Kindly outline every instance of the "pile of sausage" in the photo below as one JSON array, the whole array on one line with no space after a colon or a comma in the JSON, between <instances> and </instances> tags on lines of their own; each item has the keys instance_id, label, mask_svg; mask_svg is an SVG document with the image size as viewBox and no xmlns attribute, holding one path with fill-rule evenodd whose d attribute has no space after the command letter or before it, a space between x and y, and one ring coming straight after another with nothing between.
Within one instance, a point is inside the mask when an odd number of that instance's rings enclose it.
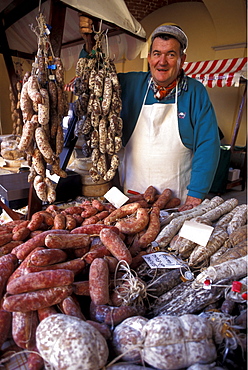
<instances>
[{"instance_id":1,"label":"pile of sausage","mask_svg":"<svg viewBox=\"0 0 248 370\"><path fill-rule=\"evenodd\" d=\"M163 194L155 196L151 186L144 194L137 197L134 203L131 198L128 203L117 209L109 203L105 203L97 199L86 200L79 204L64 208L54 205L49 205L45 210L35 213L30 220L20 220L8 222L0 227L0 266L1 272L0 289L1 299L0 322L0 346L7 339L12 321L12 336L18 348L35 349L34 333L39 321L48 315L55 312L61 312L79 317L85 320L85 314L79 301L84 296L90 298L90 314L88 319L106 336L111 335L108 326L111 322L118 323L125 318L138 312L135 307L119 307L111 302L111 290L109 285L116 267L119 261L124 261L132 267L140 263L142 255L146 253L145 248L139 253L135 250L129 249L134 237L146 233L148 229L153 230L153 238L158 231L158 224L152 212L163 207L178 199L172 197L172 193L168 188Z\"/></svg>"},{"instance_id":2,"label":"pile of sausage","mask_svg":"<svg viewBox=\"0 0 248 370\"><path fill-rule=\"evenodd\" d=\"M148 246L161 232L160 211L180 205L180 199L174 198L170 189L166 189L159 196L153 186L149 186L143 194L132 196L128 202L119 208L98 199L87 199L79 203L65 207L50 204L46 209L34 214L30 220L13 221L0 226L0 295L1 299L0 314L0 348L7 339L11 329L11 335L16 345L16 351L26 349L32 351L28 356L28 365L30 369L42 369L44 365L42 358L36 353L35 333L39 322L51 314L60 313L77 317L89 323L98 329L107 340L111 338L112 330L127 317L147 315L146 305L125 303L123 297L131 295L132 285L134 280L134 288L141 287L136 299L149 282L150 277L143 278L141 272L145 263L142 256L151 253ZM191 281L182 284L181 272L176 269L170 271L152 284L153 294L164 297L162 292L169 283L171 289L177 286L187 289L187 296L200 294L206 305L213 295L202 288L197 290L190 288ZM139 275L130 277L135 270ZM177 310L182 309L177 303ZM174 298L180 299L180 295ZM194 304L194 298L190 304Z\"/></svg>"},{"instance_id":3,"label":"pile of sausage","mask_svg":"<svg viewBox=\"0 0 248 370\"><path fill-rule=\"evenodd\" d=\"M102 53L102 34L96 34L96 43L91 53L88 58L79 58L76 68L76 76L73 89L74 93L78 98L74 104L75 114L78 118L75 135L82 138L83 142L82 150L86 157L91 156L92 162L92 167L89 172L93 181L97 183L101 179L108 181L112 180L115 174L119 164L119 158L117 154L120 150L122 146L122 120L120 117L120 113L122 106L120 95L120 87L114 63Z\"/></svg>"}]
</instances>

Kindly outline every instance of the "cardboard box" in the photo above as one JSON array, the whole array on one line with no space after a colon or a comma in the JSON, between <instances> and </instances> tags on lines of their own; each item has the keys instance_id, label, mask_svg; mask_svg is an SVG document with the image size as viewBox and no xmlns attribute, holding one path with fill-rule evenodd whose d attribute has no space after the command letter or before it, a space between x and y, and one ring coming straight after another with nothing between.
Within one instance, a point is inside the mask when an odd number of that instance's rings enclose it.
<instances>
[{"instance_id":1,"label":"cardboard box","mask_svg":"<svg viewBox=\"0 0 248 370\"><path fill-rule=\"evenodd\" d=\"M232 181L230 182L238 180L240 176L240 169L229 169L228 177L228 181Z\"/></svg>"}]
</instances>

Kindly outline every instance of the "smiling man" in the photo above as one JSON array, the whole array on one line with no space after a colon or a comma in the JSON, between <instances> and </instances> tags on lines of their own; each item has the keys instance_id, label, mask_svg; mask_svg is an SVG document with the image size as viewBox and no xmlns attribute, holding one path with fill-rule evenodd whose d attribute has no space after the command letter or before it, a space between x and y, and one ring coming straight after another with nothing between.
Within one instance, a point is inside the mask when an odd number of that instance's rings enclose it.
<instances>
[{"instance_id":1,"label":"smiling man","mask_svg":"<svg viewBox=\"0 0 248 370\"><path fill-rule=\"evenodd\" d=\"M209 191L218 165L220 147L218 127L213 107L205 88L200 82L186 76L182 68L186 58L185 52L188 45L188 38L181 28L175 25L164 25L159 27L152 33L150 50L148 56L150 72L131 72L118 74L122 90L123 143L124 148L119 169L120 184L125 192L131 190L143 193L149 185L153 185L160 192L167 188L173 190L173 196L180 198L182 203L180 209L185 210L199 205Z\"/></svg>"}]
</instances>

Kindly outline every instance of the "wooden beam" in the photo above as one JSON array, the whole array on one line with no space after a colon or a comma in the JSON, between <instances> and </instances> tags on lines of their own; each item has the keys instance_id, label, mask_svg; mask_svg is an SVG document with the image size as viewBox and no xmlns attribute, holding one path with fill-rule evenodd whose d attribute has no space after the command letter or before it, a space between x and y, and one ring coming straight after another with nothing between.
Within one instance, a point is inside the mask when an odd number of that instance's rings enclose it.
<instances>
[{"instance_id":1,"label":"wooden beam","mask_svg":"<svg viewBox=\"0 0 248 370\"><path fill-rule=\"evenodd\" d=\"M238 115L235 123L234 130L232 135L231 144L231 151L234 151L235 145L239 130L243 113L244 108L246 100L247 94L247 85L245 85L245 87L242 98L239 108Z\"/></svg>"},{"instance_id":2,"label":"wooden beam","mask_svg":"<svg viewBox=\"0 0 248 370\"><path fill-rule=\"evenodd\" d=\"M57 0L52 0L51 2L50 15L49 26L50 24L51 28L50 40L53 52L56 57L60 57L62 44L63 35L65 22L66 10L66 5L61 2Z\"/></svg>"}]
</instances>

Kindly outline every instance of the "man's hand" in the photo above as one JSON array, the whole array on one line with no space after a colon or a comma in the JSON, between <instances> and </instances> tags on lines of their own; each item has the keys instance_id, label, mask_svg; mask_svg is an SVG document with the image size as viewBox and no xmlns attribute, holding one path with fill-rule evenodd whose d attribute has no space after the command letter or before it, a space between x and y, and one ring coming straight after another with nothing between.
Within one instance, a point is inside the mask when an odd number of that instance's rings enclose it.
<instances>
[{"instance_id":1,"label":"man's hand","mask_svg":"<svg viewBox=\"0 0 248 370\"><path fill-rule=\"evenodd\" d=\"M92 19L89 18L81 15L79 17L79 23L81 35L82 34L92 33L93 32L92 27L93 22Z\"/></svg>"},{"instance_id":2,"label":"man's hand","mask_svg":"<svg viewBox=\"0 0 248 370\"><path fill-rule=\"evenodd\" d=\"M183 205L179 207L178 211L183 211L191 209L199 205L199 203L200 205L202 201L201 199L190 196L187 196L185 203L184 205L183 203Z\"/></svg>"},{"instance_id":3,"label":"man's hand","mask_svg":"<svg viewBox=\"0 0 248 370\"><path fill-rule=\"evenodd\" d=\"M92 49L93 43L93 23L92 19L89 18L82 15L79 15L79 22L80 32L83 39L85 43L85 51L89 53Z\"/></svg>"}]
</instances>

